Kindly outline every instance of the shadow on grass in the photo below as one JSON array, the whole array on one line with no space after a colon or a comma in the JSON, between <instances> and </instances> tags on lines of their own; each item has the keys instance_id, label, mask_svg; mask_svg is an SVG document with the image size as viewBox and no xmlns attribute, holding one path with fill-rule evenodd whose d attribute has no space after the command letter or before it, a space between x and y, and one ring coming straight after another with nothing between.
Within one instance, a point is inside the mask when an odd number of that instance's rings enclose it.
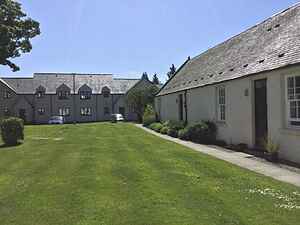
<instances>
[{"instance_id":1,"label":"shadow on grass","mask_svg":"<svg viewBox=\"0 0 300 225\"><path fill-rule=\"evenodd\" d=\"M8 150L19 146L23 144L22 142L18 142L16 145L12 145L0 144L0 149L3 150Z\"/></svg>"}]
</instances>

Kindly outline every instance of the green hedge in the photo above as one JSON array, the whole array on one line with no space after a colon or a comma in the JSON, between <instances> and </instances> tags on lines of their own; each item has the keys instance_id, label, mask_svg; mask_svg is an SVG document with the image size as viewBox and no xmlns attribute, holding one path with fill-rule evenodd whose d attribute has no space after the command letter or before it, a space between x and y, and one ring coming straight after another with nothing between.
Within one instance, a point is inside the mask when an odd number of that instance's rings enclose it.
<instances>
[{"instance_id":1,"label":"green hedge","mask_svg":"<svg viewBox=\"0 0 300 225\"><path fill-rule=\"evenodd\" d=\"M23 120L18 118L10 117L11 118L3 119L2 118L1 123L0 125L1 129L1 133L2 139L5 144L10 146L15 145L19 142L17 141L23 140L24 138L24 124Z\"/></svg>"},{"instance_id":2,"label":"green hedge","mask_svg":"<svg viewBox=\"0 0 300 225\"><path fill-rule=\"evenodd\" d=\"M189 131L187 127L178 131L178 138L182 140L189 140Z\"/></svg>"},{"instance_id":3,"label":"green hedge","mask_svg":"<svg viewBox=\"0 0 300 225\"><path fill-rule=\"evenodd\" d=\"M163 124L164 127L169 127L167 128L173 129L177 131L178 131L185 128L185 123L182 121L177 121L167 120L169 121L165 121Z\"/></svg>"},{"instance_id":4,"label":"green hedge","mask_svg":"<svg viewBox=\"0 0 300 225\"><path fill-rule=\"evenodd\" d=\"M172 137L177 138L178 136L178 131L176 129L170 128L169 128L167 132L167 136L168 135Z\"/></svg>"},{"instance_id":5,"label":"green hedge","mask_svg":"<svg viewBox=\"0 0 300 225\"><path fill-rule=\"evenodd\" d=\"M202 121L199 123L188 127L188 136L189 140L190 140L197 143L206 144L214 144L216 140L217 129L216 125L212 122L208 121Z\"/></svg>"},{"instance_id":6,"label":"green hedge","mask_svg":"<svg viewBox=\"0 0 300 225\"><path fill-rule=\"evenodd\" d=\"M197 143L206 144L216 144L217 127L213 122L209 121L202 121L199 123L186 127L185 127L183 122L171 121L167 121L162 124L160 123L153 123L148 127L153 130L154 130L163 134L166 134L173 137L177 137L183 140L189 140Z\"/></svg>"},{"instance_id":7,"label":"green hedge","mask_svg":"<svg viewBox=\"0 0 300 225\"><path fill-rule=\"evenodd\" d=\"M157 122L158 123L153 123L149 125L149 128L157 132L161 132L160 131L163 127L163 125L162 124Z\"/></svg>"},{"instance_id":8,"label":"green hedge","mask_svg":"<svg viewBox=\"0 0 300 225\"><path fill-rule=\"evenodd\" d=\"M160 131L161 134L167 134L169 129L168 127L162 127Z\"/></svg>"}]
</instances>

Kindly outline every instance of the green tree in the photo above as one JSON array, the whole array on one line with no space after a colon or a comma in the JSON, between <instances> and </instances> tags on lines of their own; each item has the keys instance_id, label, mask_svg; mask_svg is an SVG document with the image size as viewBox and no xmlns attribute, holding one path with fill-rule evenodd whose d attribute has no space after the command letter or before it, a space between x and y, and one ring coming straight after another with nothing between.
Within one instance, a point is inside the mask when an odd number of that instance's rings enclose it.
<instances>
[{"instance_id":1,"label":"green tree","mask_svg":"<svg viewBox=\"0 0 300 225\"><path fill-rule=\"evenodd\" d=\"M20 68L9 59L19 57L23 53L27 53L31 51L32 47L30 40L31 39L40 34L39 23L27 17L27 15L23 12L21 8L21 4L13 0L0 0L0 64L3 65L8 66L14 71L18 71Z\"/></svg>"},{"instance_id":2,"label":"green tree","mask_svg":"<svg viewBox=\"0 0 300 225\"><path fill-rule=\"evenodd\" d=\"M160 84L157 74L155 73L153 76L153 81L152 79L153 84L157 85Z\"/></svg>"},{"instance_id":3,"label":"green tree","mask_svg":"<svg viewBox=\"0 0 300 225\"><path fill-rule=\"evenodd\" d=\"M142 122L144 111L147 105L154 105L154 99L159 89L156 85L151 84L151 85L144 86L143 88L134 88L130 90L126 97L127 104L132 108L133 112L137 114L138 120L140 122Z\"/></svg>"},{"instance_id":4,"label":"green tree","mask_svg":"<svg viewBox=\"0 0 300 225\"><path fill-rule=\"evenodd\" d=\"M172 66L171 65L170 70L167 74L167 75L169 79L174 76L174 75L176 72L176 68L173 63Z\"/></svg>"},{"instance_id":5,"label":"green tree","mask_svg":"<svg viewBox=\"0 0 300 225\"><path fill-rule=\"evenodd\" d=\"M142 78L140 79L145 80L149 80L147 72L145 72L142 74Z\"/></svg>"}]
</instances>

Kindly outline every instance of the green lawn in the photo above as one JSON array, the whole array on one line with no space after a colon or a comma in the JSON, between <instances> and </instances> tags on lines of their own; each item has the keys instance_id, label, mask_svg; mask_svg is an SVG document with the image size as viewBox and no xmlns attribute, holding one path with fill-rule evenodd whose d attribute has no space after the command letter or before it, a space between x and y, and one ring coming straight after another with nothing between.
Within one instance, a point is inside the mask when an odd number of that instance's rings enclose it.
<instances>
[{"instance_id":1,"label":"green lawn","mask_svg":"<svg viewBox=\"0 0 300 225\"><path fill-rule=\"evenodd\" d=\"M0 148L0 225L7 225L97 225L108 224L119 225L123 224L134 225L186 225L201 224L205 225L216 224L251 224L260 225L277 224L282 225L299 224L300 218L300 189L245 170L227 163L193 151L174 143L168 142L145 132L131 124L96 123L92 124L53 126L26 126L26 140L24 144L13 148Z\"/></svg>"}]
</instances>

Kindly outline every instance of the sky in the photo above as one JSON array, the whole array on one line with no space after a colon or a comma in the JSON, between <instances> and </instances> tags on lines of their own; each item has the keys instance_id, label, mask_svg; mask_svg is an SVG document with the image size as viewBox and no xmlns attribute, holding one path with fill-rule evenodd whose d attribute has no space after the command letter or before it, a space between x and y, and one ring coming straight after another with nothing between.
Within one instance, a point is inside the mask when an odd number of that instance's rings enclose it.
<instances>
[{"instance_id":1,"label":"sky","mask_svg":"<svg viewBox=\"0 0 300 225\"><path fill-rule=\"evenodd\" d=\"M19 0L28 16L40 22L41 35L32 40L33 48L31 52L13 60L22 69L18 72L13 72L7 67L0 65L0 77L10 77L17 76L28 77L37 72L102 73L111 73L120 78L140 78L143 72L147 72L150 78L155 72L163 83L166 79L166 74L169 70L170 65L174 64L178 68L189 56L193 57L237 34L296 3L298 0L228 0L224 1L218 0L95 0L53 0L49 1L33 0Z\"/></svg>"}]
</instances>

